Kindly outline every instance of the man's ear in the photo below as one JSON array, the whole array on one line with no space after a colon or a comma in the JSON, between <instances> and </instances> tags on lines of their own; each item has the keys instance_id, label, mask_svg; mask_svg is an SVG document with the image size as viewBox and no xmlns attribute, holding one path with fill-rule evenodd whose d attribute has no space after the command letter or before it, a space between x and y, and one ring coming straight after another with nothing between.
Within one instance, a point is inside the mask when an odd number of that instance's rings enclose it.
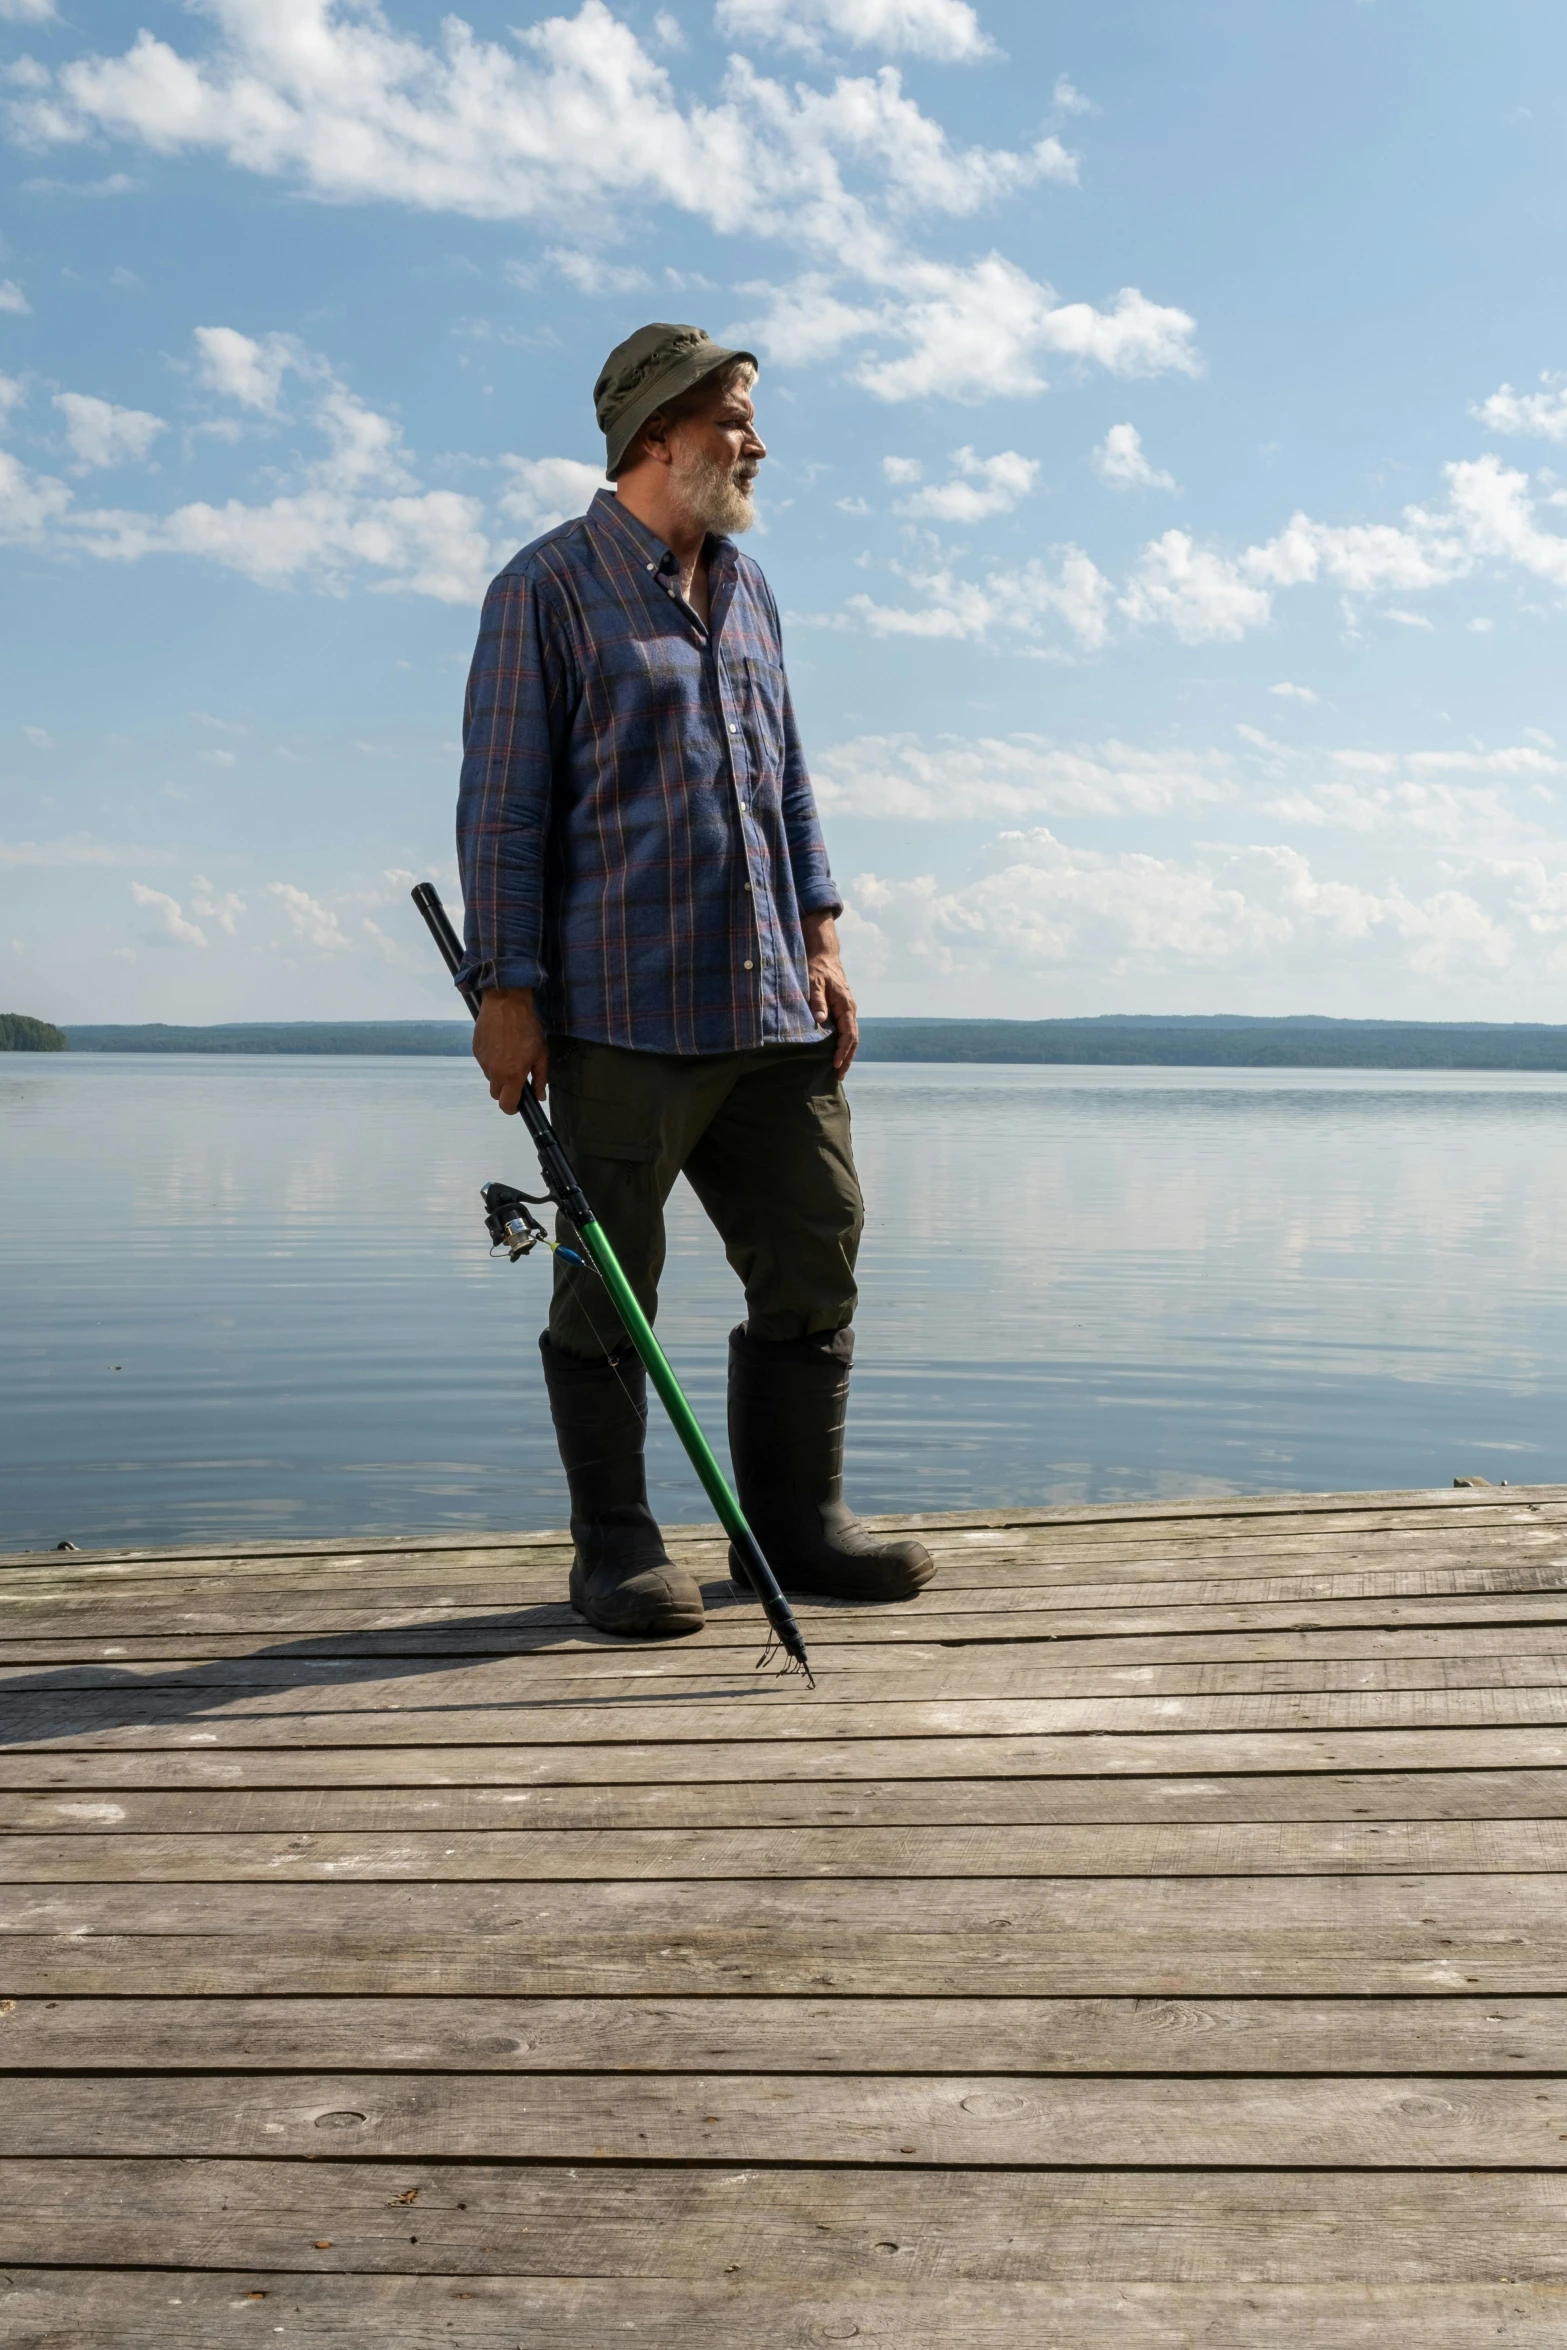
<instances>
[{"instance_id":1,"label":"man's ear","mask_svg":"<svg viewBox=\"0 0 1567 2350\"><path fill-rule=\"evenodd\" d=\"M663 411L655 410L639 429L634 449L635 462L650 460L668 465L672 462L671 426Z\"/></svg>"}]
</instances>

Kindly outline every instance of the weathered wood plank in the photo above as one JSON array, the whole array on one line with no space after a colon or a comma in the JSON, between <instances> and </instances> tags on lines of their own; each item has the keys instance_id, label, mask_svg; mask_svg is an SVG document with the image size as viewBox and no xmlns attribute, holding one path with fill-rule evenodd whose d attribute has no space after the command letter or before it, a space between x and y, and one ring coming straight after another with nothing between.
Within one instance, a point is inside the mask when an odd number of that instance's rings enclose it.
<instances>
[{"instance_id":1,"label":"weathered wood plank","mask_svg":"<svg viewBox=\"0 0 1567 2350\"><path fill-rule=\"evenodd\" d=\"M11 2071L163 2073L186 2071L596 2072L907 2073L915 2056L921 2073L1202 2075L1567 2074L1567 1999L1489 1999L1472 1995L1417 1999L754 1999L249 1999L20 1999L0 2008L0 2065Z\"/></svg>"},{"instance_id":2,"label":"weathered wood plank","mask_svg":"<svg viewBox=\"0 0 1567 2350\"><path fill-rule=\"evenodd\" d=\"M1419 1524L1432 1514L1462 1516L1480 1522L1517 1513L1567 1512L1567 1485L1518 1484L1503 1490L1431 1488L1389 1490L1378 1494L1282 1494L1165 1499L1156 1501L1011 1507L990 1511L964 1510L867 1518L867 1524L939 1532L968 1529L983 1533L1016 1528L1095 1528L1195 1521L1222 1529L1232 1522L1364 1518L1376 1522L1407 1516ZM205 1558L359 1556L381 1564L409 1554L438 1553L486 1545L502 1549L563 1543L569 1539L564 1529L489 1532L256 1540L209 1544L90 1550L77 1554L83 1565ZM0 1554L0 1568L25 1568L56 1559L52 1550ZM699 1524L667 1527L671 1537L718 1538L715 1525Z\"/></svg>"},{"instance_id":3,"label":"weathered wood plank","mask_svg":"<svg viewBox=\"0 0 1567 2350\"><path fill-rule=\"evenodd\" d=\"M1554 1688L1367 1691L1077 1699L925 1700L835 1703L827 1685L808 1696L799 1682L782 1681L741 1698L652 1694L641 1703L576 1706L498 1697L490 1704L428 1704L418 1675L402 1679L272 1692L89 1691L10 1699L6 1706L2 1743L10 1750L52 1746L103 1749L182 1745L193 1738L227 1748L327 1745L503 1743L599 1749L650 1741L709 1746L746 1740L772 1745L1038 1736L1534 1727L1567 1724L1567 1690Z\"/></svg>"},{"instance_id":4,"label":"weathered wood plank","mask_svg":"<svg viewBox=\"0 0 1567 2350\"><path fill-rule=\"evenodd\" d=\"M1163 1517L1124 1527L1075 1529L1017 1527L966 1532L921 1526L917 1516L866 1523L919 1531L928 1548L945 1565L1080 1561L1086 1573L1114 1572L1118 1563L1159 1555L1222 1558L1307 1556L1312 1552L1381 1553L1399 1547L1457 1555L1476 1548L1559 1542L1567 1528L1567 1505L1548 1504L1476 1509L1441 1519L1424 1512L1342 1511L1328 1516L1246 1522L1185 1522ZM373 1579L379 1589L396 1590L421 1577L445 1585L476 1577L513 1579L553 1573L570 1553L570 1536L552 1531L530 1538L452 1545L426 1544L383 1555L344 1545L307 1553L282 1547L260 1552L238 1545L217 1551L176 1552L157 1559L83 1553L65 1559L49 1551L0 1569L4 1592L21 1594L43 1588L106 1591L115 1587L142 1592L228 1575L235 1583L261 1588L289 1581L320 1585ZM694 1565L722 1566L726 1540L715 1526L664 1529L673 1550Z\"/></svg>"},{"instance_id":5,"label":"weathered wood plank","mask_svg":"<svg viewBox=\"0 0 1567 2350\"><path fill-rule=\"evenodd\" d=\"M1035 2172L780 2168L757 2180L724 2167L646 2169L466 2164L399 2168L331 2161L20 2160L0 2161L0 2262L192 2266L241 2261L287 2273L405 2272L412 2258L431 2274L718 2277L861 2285L870 2277L924 2284L964 2278L1271 2284L1567 2281L1567 2178L1560 2172L1386 2173Z\"/></svg>"},{"instance_id":6,"label":"weathered wood plank","mask_svg":"<svg viewBox=\"0 0 1567 2350\"><path fill-rule=\"evenodd\" d=\"M962 1644L1040 1643L1135 1638L1206 1640L1232 1632L1275 1638L1324 1631L1340 1638L1420 1629L1557 1631L1567 1620L1567 1592L1476 1593L1453 1596L1244 1600L1236 1605L1175 1600L1097 1608L1027 1603L1012 1610L934 1610L927 1592L908 1607L796 1607L816 1653L832 1651ZM34 1661L33 1646L103 1655L250 1654L260 1643L285 1643L299 1654L548 1654L552 1657L625 1657L633 1646L593 1632L566 1606L448 1612L442 1607L323 1605L303 1596L252 1607L89 1607L28 1617L28 1633L1 1650L13 1661ZM757 1624L751 1611L709 1598L706 1630L670 1646L670 1660L689 1656L704 1669L716 1646L754 1660ZM643 1658L654 1646L643 1642L633 1648Z\"/></svg>"},{"instance_id":7,"label":"weathered wood plank","mask_svg":"<svg viewBox=\"0 0 1567 2350\"><path fill-rule=\"evenodd\" d=\"M1567 2288L1555 2283L1396 2285L1367 2283L1251 2286L1093 2281L828 2282L817 2287L724 2280L299 2275L274 2272L32 2270L18 2270L0 2297L0 2316L18 2350L217 2350L270 2339L281 2323L293 2341L412 2350L449 2350L454 2338L482 2350L584 2350L628 2337L644 2350L810 2350L843 2341L913 2350L1154 2350L1257 2350L1261 2340L1301 2350L1471 2350L1482 2341L1501 2350L1558 2350L1567 2318Z\"/></svg>"},{"instance_id":8,"label":"weathered wood plank","mask_svg":"<svg viewBox=\"0 0 1567 2350\"><path fill-rule=\"evenodd\" d=\"M1307 1772L1200 1779L1108 1777L663 1784L608 1786L479 1786L406 1788L361 1785L164 1788L126 1785L121 1771L112 1792L0 1791L0 1828L25 1834L123 1829L131 1833L297 1834L475 1830L499 1827L633 1831L684 1828L1005 1826L1287 1820L1567 1820L1567 1771L1428 1771L1331 1774ZM157 1777L164 1758L146 1757Z\"/></svg>"},{"instance_id":9,"label":"weathered wood plank","mask_svg":"<svg viewBox=\"0 0 1567 2350\"><path fill-rule=\"evenodd\" d=\"M916 1879L1090 1878L1567 1873L1567 1820L1465 1820L1132 1825L711 1827L549 1830L528 1826L461 1831L409 1828L388 1832L140 1833L117 1828L13 1836L0 1845L0 1883L467 1882L598 1882L837 1877Z\"/></svg>"},{"instance_id":10,"label":"weathered wood plank","mask_svg":"<svg viewBox=\"0 0 1567 2350\"><path fill-rule=\"evenodd\" d=\"M81 2158L90 2155L304 2156L351 2142L358 2159L897 2164L1108 2167L1567 2168L1567 2078L1485 2079L1461 2076L1157 2079L706 2074L702 2076L413 2074L375 2073L311 2075L58 2075L45 2096L9 2100L0 2115L0 2154Z\"/></svg>"},{"instance_id":11,"label":"weathered wood plank","mask_svg":"<svg viewBox=\"0 0 1567 2350\"><path fill-rule=\"evenodd\" d=\"M655 1937L709 1929L888 1933L1003 1932L1055 1941L1077 1934L1292 1934L1348 1943L1377 1932L1427 1930L1433 1956L1443 1936L1466 1932L1514 1933L1543 1947L1567 1938L1567 1902L1554 1875L1223 1877L925 1878L912 1898L895 1878L611 1880L521 1887L506 1883L165 1883L11 1886L0 1889L0 1933L6 1940L83 1934L320 1936L402 1932L489 1935L639 1931Z\"/></svg>"},{"instance_id":12,"label":"weathered wood plank","mask_svg":"<svg viewBox=\"0 0 1567 2350\"><path fill-rule=\"evenodd\" d=\"M797 1605L814 1650L942 1646L971 1641L988 1644L1123 1640L1138 1636L1196 1642L1232 1633L1273 1638L1321 1632L1339 1638L1482 1628L1501 1637L1520 1625L1555 1637L1567 1620L1567 1594L1526 1592L1461 1596L1298 1599L1225 1605L1179 1602L1098 1608L1021 1605L1012 1610L923 1614L931 1595L898 1610ZM284 1640L301 1654L521 1654L625 1656L629 1645L591 1632L567 1607L446 1614L440 1609L339 1607L292 1599L262 1608L83 1609L68 1615L40 1614L24 1638L0 1643L0 1652L15 1661L35 1661L35 1650L151 1657L188 1653L252 1653L257 1643ZM755 1654L755 1617L742 1607L710 1603L705 1631L669 1647L669 1669L678 1671L677 1659L707 1660L715 1646ZM638 1643L639 1657L659 1651Z\"/></svg>"},{"instance_id":13,"label":"weathered wood plank","mask_svg":"<svg viewBox=\"0 0 1567 2350\"><path fill-rule=\"evenodd\" d=\"M1567 1567L1550 1561L1512 1564L1473 1563L1247 1577L1038 1585L1024 1595L1036 1638L1067 1619L1087 1630L1116 1631L1131 1615L1174 1617L1177 1630L1194 1620L1190 1610L1268 1608L1274 1620L1300 1621L1300 1612L1355 1602L1376 1621L1398 1622L1441 1602L1503 1600L1505 1620L1557 1619L1567 1587ZM1003 1585L990 1589L951 1588L939 1581L897 1608L854 1608L802 1601L798 1613L812 1635L869 1626L877 1639L947 1637L947 1618L964 1618L964 1637L1003 1637L1005 1633L969 1629L981 1618L1014 1620L1023 1614L1018 1593ZM426 1589L387 1599L376 1620L393 1624L417 1616L436 1621L507 1614L525 1630L582 1637L585 1628L560 1595L535 1601L507 1586L489 1586L459 1594ZM227 1630L252 1619L240 1595L218 1589L169 1601L163 1621ZM750 1647L758 1621L756 1610L736 1598L726 1581L708 1580L703 1587L709 1615L704 1641L721 1631L730 1645ZM126 1617L123 1595L112 1609L81 1602L73 1619L97 1632L114 1623L152 1628L159 1619L153 1609ZM276 1603L307 1629L337 1616L326 1594L291 1591ZM73 1618L68 1604L49 1600L46 1620L59 1625ZM18 1630L29 1620L25 1607L15 1607L8 1618ZM344 1603L363 1614L361 1586Z\"/></svg>"},{"instance_id":14,"label":"weathered wood plank","mask_svg":"<svg viewBox=\"0 0 1567 2350\"><path fill-rule=\"evenodd\" d=\"M1147 1568L1151 1563L1205 1561L1218 1573L1275 1561L1280 1571L1325 1556L1396 1564L1400 1557L1456 1559L1488 1552L1503 1556L1560 1550L1567 1531L1567 1512L1514 1511L1483 1523L1417 1525L1337 1523L1225 1534L1206 1528L1157 1524L1113 1539L1066 1540L1048 1531L922 1537L943 1572L1028 1582L1041 1570L1098 1579ZM222 1581L258 1593L295 1586L329 1589L366 1585L392 1593L425 1583L444 1590L484 1581L522 1585L549 1581L571 1557L570 1537L553 1537L532 1547L420 1553L382 1561L355 1555L249 1558L237 1553L142 1564L47 1557L29 1568L0 1572L0 1593L10 1600L49 1591L106 1596L118 1590L144 1597ZM713 1527L690 1536L669 1532L670 1548L700 1573L722 1573L726 1566L726 1540Z\"/></svg>"},{"instance_id":15,"label":"weathered wood plank","mask_svg":"<svg viewBox=\"0 0 1567 2350\"><path fill-rule=\"evenodd\" d=\"M1557 1997L1567 1992L1567 1941L1538 1932L1474 1927L1367 1929L1339 1935L1294 1930L1020 1934L1013 1930L917 1933L820 1926L808 1930L690 1927L671 1932L429 1933L388 1921L369 1933L115 1933L88 1925L76 1933L7 1936L4 1977L14 1996L430 1996L726 1997L730 1995L883 1997L1337 1997L1463 1994Z\"/></svg>"},{"instance_id":16,"label":"weathered wood plank","mask_svg":"<svg viewBox=\"0 0 1567 2350\"><path fill-rule=\"evenodd\" d=\"M646 1680L702 1678L726 1667L707 1636L633 1646L604 1636L559 1638L439 1624L426 1627L313 1635L274 1644L262 1633L132 1635L119 1642L105 1635L0 1639L7 1685L20 1685L23 1669L108 1666L117 1671L263 1659L274 1665L319 1659L329 1662L507 1657L529 1658L556 1681L613 1679L631 1672ZM1120 1632L1060 1644L1059 1635L1013 1630L1014 1618L980 1618L974 1646L998 1662L1033 1647L1051 1668L1216 1662L1405 1659L1567 1659L1567 1605L1560 1621L1513 1621L1495 1615L1464 1623L1283 1627L1276 1630L1203 1624L1150 1635ZM940 1626L940 1638L875 1638L876 1626L855 1620L853 1643L823 1635L852 1628L825 1615L812 1641L816 1652L846 1644L853 1654L833 1662L834 1675L967 1667L969 1659L954 1657L950 1620ZM747 1656L751 1644L724 1642Z\"/></svg>"},{"instance_id":17,"label":"weathered wood plank","mask_svg":"<svg viewBox=\"0 0 1567 2350\"><path fill-rule=\"evenodd\" d=\"M1465 1542L1340 1540L1325 1536L1266 1546L1146 1545L1136 1553L1110 1559L1031 1548L1014 1553L987 1551L939 1558L937 1580L914 1606L922 1610L965 1590L1040 1592L1074 1589L1086 1595L1140 1584L1277 1582L1287 1591L1327 1571L1362 1574L1460 1573L1482 1562L1507 1575L1539 1574L1544 1589L1560 1589L1567 1529L1500 1531ZM0 1584L0 1598L19 1615L30 1606L82 1610L94 1602L122 1607L144 1598L168 1606L205 1598L234 1605L262 1605L306 1590L325 1598L358 1599L366 1586L363 1564L301 1572L289 1561L267 1574L220 1569L194 1575L162 1575L140 1582L118 1575L92 1580L54 1573ZM427 1568L377 1580L384 1598L407 1605L524 1605L563 1601L569 1553L538 1554L525 1565ZM718 1549L686 1545L682 1559L717 1600L727 1589L727 1557Z\"/></svg>"},{"instance_id":18,"label":"weathered wood plank","mask_svg":"<svg viewBox=\"0 0 1567 2350\"><path fill-rule=\"evenodd\" d=\"M1219 1657L1163 1662L1084 1661L1042 1649L993 1651L982 1646L905 1652L866 1672L858 1660L816 1660L817 1696L836 1706L1015 1698L1054 1699L1489 1689L1567 1689L1567 1653L1530 1652L1516 1629L1508 1652L1411 1656ZM41 1668L0 1667L0 1725L32 1700L81 1692L207 1694L226 1706L236 1694L339 1691L344 1699L380 1703L386 1688L413 1689L424 1703L573 1706L642 1703L656 1693L677 1704L754 1696L749 1664L728 1654L711 1658L704 1672L692 1656L684 1673L672 1672L655 1654L644 1666L640 1651L594 1665L528 1657L357 1659L254 1654L244 1658L125 1665L103 1660Z\"/></svg>"},{"instance_id":19,"label":"weathered wood plank","mask_svg":"<svg viewBox=\"0 0 1567 2350\"><path fill-rule=\"evenodd\" d=\"M181 1746L159 1743L128 1749L85 1743L82 1752L44 1747L0 1753L0 1788L37 1788L431 1786L493 1785L502 1787L820 1783L1148 1775L1530 1769L1567 1765L1567 1733L1551 1729L1467 1729L1032 1738L824 1739L800 1743L738 1742L580 1746L358 1744L350 1726L342 1744L279 1748L232 1746L222 1753L215 1730L188 1731Z\"/></svg>"}]
</instances>

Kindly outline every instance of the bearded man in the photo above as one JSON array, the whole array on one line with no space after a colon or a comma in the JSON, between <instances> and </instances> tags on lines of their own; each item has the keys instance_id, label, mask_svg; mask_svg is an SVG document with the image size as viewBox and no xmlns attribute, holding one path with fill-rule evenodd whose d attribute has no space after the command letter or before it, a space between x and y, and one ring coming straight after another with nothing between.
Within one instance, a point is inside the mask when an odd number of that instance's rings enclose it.
<instances>
[{"instance_id":1,"label":"bearded man","mask_svg":"<svg viewBox=\"0 0 1567 2350\"><path fill-rule=\"evenodd\" d=\"M763 574L731 538L753 523L752 486L766 450L754 427L755 357L721 348L697 327L648 324L611 352L594 390L612 490L520 552L489 588L468 690L457 831L467 930L459 983L482 993L473 1049L503 1112L549 1087L552 1118L644 1310L653 1317L665 1250L664 1201L683 1172L716 1228L744 1288L746 1317L729 1339L729 1435L740 1502L784 1589L868 1601L911 1597L934 1571L920 1544L875 1540L842 1501L842 1455L862 1208L842 1081L857 1048L857 1019L834 928L842 904L831 876L785 680L777 609ZM704 1621L699 1585L669 1558L646 1499L646 1376L596 1274L559 1258L542 1363L572 1506L571 1604L601 1630L643 1637L691 1632Z\"/></svg>"}]
</instances>

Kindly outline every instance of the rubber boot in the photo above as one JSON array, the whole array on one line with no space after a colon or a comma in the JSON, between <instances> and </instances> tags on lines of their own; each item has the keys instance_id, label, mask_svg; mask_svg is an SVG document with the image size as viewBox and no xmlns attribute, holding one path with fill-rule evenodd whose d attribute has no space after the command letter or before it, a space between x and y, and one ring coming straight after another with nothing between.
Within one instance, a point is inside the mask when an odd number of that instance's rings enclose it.
<instances>
[{"instance_id":1,"label":"rubber boot","mask_svg":"<svg viewBox=\"0 0 1567 2350\"><path fill-rule=\"evenodd\" d=\"M576 1550L568 1590L572 1607L598 1629L626 1637L657 1638L697 1632L705 1621L700 1589L693 1577L669 1558L646 1498L644 1455L647 1415L645 1370L636 1356L581 1358L557 1349L544 1333L540 1345L552 1416L571 1497L571 1530Z\"/></svg>"},{"instance_id":2,"label":"rubber boot","mask_svg":"<svg viewBox=\"0 0 1567 2350\"><path fill-rule=\"evenodd\" d=\"M882 1538L863 1529L843 1500L842 1460L853 1334L848 1330L785 1342L758 1341L742 1326L730 1334L728 1435L741 1505L783 1589L859 1601L895 1601L913 1597L935 1574L934 1562L918 1541ZM749 1576L731 1547L731 1577L737 1588L750 1591Z\"/></svg>"}]
</instances>

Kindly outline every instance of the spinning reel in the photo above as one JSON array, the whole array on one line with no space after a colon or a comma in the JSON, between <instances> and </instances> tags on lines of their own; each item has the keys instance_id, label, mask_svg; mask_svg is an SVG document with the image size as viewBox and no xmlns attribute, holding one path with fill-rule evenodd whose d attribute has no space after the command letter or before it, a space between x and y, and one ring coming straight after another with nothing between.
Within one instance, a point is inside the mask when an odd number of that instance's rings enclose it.
<instances>
[{"instance_id":1,"label":"spinning reel","mask_svg":"<svg viewBox=\"0 0 1567 2350\"><path fill-rule=\"evenodd\" d=\"M486 1224L494 1255L504 1251L513 1264L542 1243L569 1263L581 1265L584 1261L576 1251L554 1241L544 1226L531 1212L531 1204L554 1204L550 1194L529 1195L503 1182L492 1182L481 1188Z\"/></svg>"}]
</instances>

